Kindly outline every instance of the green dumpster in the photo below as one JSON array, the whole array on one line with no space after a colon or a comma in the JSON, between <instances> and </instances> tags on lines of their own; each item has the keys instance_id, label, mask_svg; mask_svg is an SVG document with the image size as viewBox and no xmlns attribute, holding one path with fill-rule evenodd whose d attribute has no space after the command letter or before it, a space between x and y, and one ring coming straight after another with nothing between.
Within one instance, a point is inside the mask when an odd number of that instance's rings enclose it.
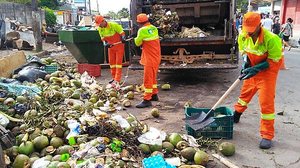
<instances>
[{"instance_id":1,"label":"green dumpster","mask_svg":"<svg viewBox=\"0 0 300 168\"><path fill-rule=\"evenodd\" d=\"M79 63L100 64L107 64L108 62L107 49L104 48L97 30L62 30L58 32L59 36L59 40L63 43L77 61ZM123 63L129 63L129 58L130 52L128 43L126 43L125 48L125 56L123 60ZM129 30L124 30L126 34L127 36L129 32Z\"/></svg>"}]
</instances>

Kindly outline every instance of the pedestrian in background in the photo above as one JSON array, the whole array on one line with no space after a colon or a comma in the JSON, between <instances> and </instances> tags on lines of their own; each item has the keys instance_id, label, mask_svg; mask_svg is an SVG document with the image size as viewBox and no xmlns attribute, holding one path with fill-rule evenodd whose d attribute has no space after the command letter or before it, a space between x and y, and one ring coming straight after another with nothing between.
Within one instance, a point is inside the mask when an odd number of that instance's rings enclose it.
<instances>
[{"instance_id":1,"label":"pedestrian in background","mask_svg":"<svg viewBox=\"0 0 300 168\"><path fill-rule=\"evenodd\" d=\"M286 23L282 26L282 30L281 30L280 34L282 34L283 44L284 42L284 48L287 47L288 47L288 51L290 51L291 47L289 44L289 38L292 37L293 37L293 27L292 22L293 24L293 19L289 18L288 18Z\"/></svg>"},{"instance_id":2,"label":"pedestrian in background","mask_svg":"<svg viewBox=\"0 0 300 168\"><path fill-rule=\"evenodd\" d=\"M158 101L158 96L157 79L157 75L161 58L161 50L158 32L158 29L150 23L146 14L142 13L137 16L137 23L138 23L140 28L139 28L137 36L134 40L136 46L140 46L142 47L142 51L140 63L144 66L144 81L143 81L145 89L143 99L140 103L135 106L138 108L143 108L147 107L152 106L151 100L152 101Z\"/></svg>"},{"instance_id":3,"label":"pedestrian in background","mask_svg":"<svg viewBox=\"0 0 300 168\"><path fill-rule=\"evenodd\" d=\"M266 29L270 31L272 31L272 29L273 21L270 17L268 13L265 17L265 19L263 19L262 24L262 26Z\"/></svg>"},{"instance_id":4,"label":"pedestrian in background","mask_svg":"<svg viewBox=\"0 0 300 168\"><path fill-rule=\"evenodd\" d=\"M275 21L273 25L272 26L272 32L277 35L279 35L281 28L281 24L279 22L279 18L275 18Z\"/></svg>"},{"instance_id":5,"label":"pedestrian in background","mask_svg":"<svg viewBox=\"0 0 300 168\"><path fill-rule=\"evenodd\" d=\"M261 140L259 146L260 148L265 149L271 148L274 135L275 104L274 106L276 86L276 82L282 59L282 45L281 40L278 36L267 30L261 27L261 17L259 13L249 12L244 15L242 33L238 37L239 50L244 56L245 61L243 64L241 74L241 79L244 80L240 95L238 101L235 105L234 122L237 123L240 121L240 117L246 109L253 96L258 92L259 94L259 103L261 108L260 129Z\"/></svg>"},{"instance_id":6,"label":"pedestrian in background","mask_svg":"<svg viewBox=\"0 0 300 168\"><path fill-rule=\"evenodd\" d=\"M109 82L110 85L118 90L119 88L120 90L120 82L122 74L122 64L124 53L124 44L126 41L125 33L121 25L115 22L107 22L104 18L103 16L98 15L96 16L95 17L95 22L96 26L99 26L98 31L103 42L104 47L108 47L108 55L111 72L112 78ZM123 42L121 43L116 45L112 45L119 42Z\"/></svg>"}]
</instances>

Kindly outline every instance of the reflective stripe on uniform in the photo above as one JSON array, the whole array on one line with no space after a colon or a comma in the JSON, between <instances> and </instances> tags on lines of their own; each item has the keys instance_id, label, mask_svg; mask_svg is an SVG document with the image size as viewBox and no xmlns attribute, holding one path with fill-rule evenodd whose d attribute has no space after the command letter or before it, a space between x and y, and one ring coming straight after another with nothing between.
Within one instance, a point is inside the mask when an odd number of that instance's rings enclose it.
<instances>
[{"instance_id":1,"label":"reflective stripe on uniform","mask_svg":"<svg viewBox=\"0 0 300 168\"><path fill-rule=\"evenodd\" d=\"M137 46L141 46L144 40L145 41L150 41L159 39L159 36L157 28L149 23L150 24L147 24L140 28L138 31L137 37L134 40L134 41Z\"/></svg>"},{"instance_id":2,"label":"reflective stripe on uniform","mask_svg":"<svg viewBox=\"0 0 300 168\"><path fill-rule=\"evenodd\" d=\"M239 98L238 101L238 103L242 105L243 106L247 106L249 104L243 100Z\"/></svg>"},{"instance_id":3,"label":"reflective stripe on uniform","mask_svg":"<svg viewBox=\"0 0 300 168\"><path fill-rule=\"evenodd\" d=\"M281 39L276 35L263 28L260 30L262 30L257 41L253 41L251 37L248 36L246 32L242 32L239 36L238 39L239 49L241 53L247 52L248 53L253 54L257 56L263 56L266 52L268 55L268 59L270 59L274 61L274 62L278 62L282 57L282 52L281 48L282 46Z\"/></svg>"},{"instance_id":4,"label":"reflective stripe on uniform","mask_svg":"<svg viewBox=\"0 0 300 168\"><path fill-rule=\"evenodd\" d=\"M117 67L114 68L122 68L122 64L120 65L116 64L118 65L114 65Z\"/></svg>"},{"instance_id":5,"label":"reflective stripe on uniform","mask_svg":"<svg viewBox=\"0 0 300 168\"><path fill-rule=\"evenodd\" d=\"M116 65L110 65L110 68L116 68Z\"/></svg>"},{"instance_id":6,"label":"reflective stripe on uniform","mask_svg":"<svg viewBox=\"0 0 300 168\"><path fill-rule=\"evenodd\" d=\"M153 89L145 89L145 93L152 93L153 91Z\"/></svg>"},{"instance_id":7,"label":"reflective stripe on uniform","mask_svg":"<svg viewBox=\"0 0 300 168\"><path fill-rule=\"evenodd\" d=\"M156 89L157 88L157 84L154 84L153 87L154 88Z\"/></svg>"},{"instance_id":8,"label":"reflective stripe on uniform","mask_svg":"<svg viewBox=\"0 0 300 168\"><path fill-rule=\"evenodd\" d=\"M275 118L275 114L273 113L271 114L261 114L261 119L268 120L274 120Z\"/></svg>"}]
</instances>

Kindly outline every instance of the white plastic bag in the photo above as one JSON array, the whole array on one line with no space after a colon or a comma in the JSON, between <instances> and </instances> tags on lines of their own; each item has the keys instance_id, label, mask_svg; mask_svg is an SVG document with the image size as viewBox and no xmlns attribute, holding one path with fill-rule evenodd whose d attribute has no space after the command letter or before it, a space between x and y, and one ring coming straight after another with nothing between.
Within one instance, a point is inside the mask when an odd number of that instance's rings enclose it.
<instances>
[{"instance_id":1,"label":"white plastic bag","mask_svg":"<svg viewBox=\"0 0 300 168\"><path fill-rule=\"evenodd\" d=\"M70 132L67 136L66 138L69 139L70 137L74 137L80 134L80 124L75 120L69 120L68 119L67 124L70 129Z\"/></svg>"},{"instance_id":2,"label":"white plastic bag","mask_svg":"<svg viewBox=\"0 0 300 168\"><path fill-rule=\"evenodd\" d=\"M155 128L151 127L150 127L149 131L144 134L141 135L138 139L139 142L142 143L152 145L162 145L163 139L164 141L166 137L166 133L164 131L160 131Z\"/></svg>"},{"instance_id":3,"label":"white plastic bag","mask_svg":"<svg viewBox=\"0 0 300 168\"><path fill-rule=\"evenodd\" d=\"M3 125L1 126L6 127L8 124L9 123L9 119L3 115L1 113L0 115L0 125Z\"/></svg>"},{"instance_id":4,"label":"white plastic bag","mask_svg":"<svg viewBox=\"0 0 300 168\"><path fill-rule=\"evenodd\" d=\"M42 158L41 158L37 160L32 164L32 168L43 168L47 167L50 163L50 161L44 159L46 158L44 157Z\"/></svg>"},{"instance_id":5,"label":"white plastic bag","mask_svg":"<svg viewBox=\"0 0 300 168\"><path fill-rule=\"evenodd\" d=\"M126 128L130 127L130 125L126 119L125 119L120 115L115 115L111 117L113 119L117 121L122 128Z\"/></svg>"}]
</instances>

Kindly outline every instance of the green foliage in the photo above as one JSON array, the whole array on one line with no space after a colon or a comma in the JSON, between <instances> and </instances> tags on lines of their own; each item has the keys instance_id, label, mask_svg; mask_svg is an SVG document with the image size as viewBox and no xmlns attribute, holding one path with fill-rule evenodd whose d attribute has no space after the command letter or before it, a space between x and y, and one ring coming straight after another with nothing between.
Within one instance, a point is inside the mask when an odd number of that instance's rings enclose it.
<instances>
[{"instance_id":1,"label":"green foliage","mask_svg":"<svg viewBox=\"0 0 300 168\"><path fill-rule=\"evenodd\" d=\"M247 11L248 5L248 0L237 0L236 4L237 2L237 9L241 11Z\"/></svg>"},{"instance_id":2,"label":"green foliage","mask_svg":"<svg viewBox=\"0 0 300 168\"><path fill-rule=\"evenodd\" d=\"M129 10L127 8L123 8L119 11L118 12L117 14L119 19L124 18L129 18Z\"/></svg>"},{"instance_id":3,"label":"green foliage","mask_svg":"<svg viewBox=\"0 0 300 168\"><path fill-rule=\"evenodd\" d=\"M39 6L44 7L48 7L46 8L53 9L54 10L58 8L59 4L58 0L40 0Z\"/></svg>"},{"instance_id":4,"label":"green foliage","mask_svg":"<svg viewBox=\"0 0 300 168\"><path fill-rule=\"evenodd\" d=\"M114 20L118 18L117 14L115 12L111 11L110 10L107 14L107 16Z\"/></svg>"},{"instance_id":5,"label":"green foliage","mask_svg":"<svg viewBox=\"0 0 300 168\"><path fill-rule=\"evenodd\" d=\"M45 9L44 7L45 13L45 18L47 26L54 26L56 23L56 18L57 20L55 13L54 15L54 11L53 10L46 7Z\"/></svg>"}]
</instances>

